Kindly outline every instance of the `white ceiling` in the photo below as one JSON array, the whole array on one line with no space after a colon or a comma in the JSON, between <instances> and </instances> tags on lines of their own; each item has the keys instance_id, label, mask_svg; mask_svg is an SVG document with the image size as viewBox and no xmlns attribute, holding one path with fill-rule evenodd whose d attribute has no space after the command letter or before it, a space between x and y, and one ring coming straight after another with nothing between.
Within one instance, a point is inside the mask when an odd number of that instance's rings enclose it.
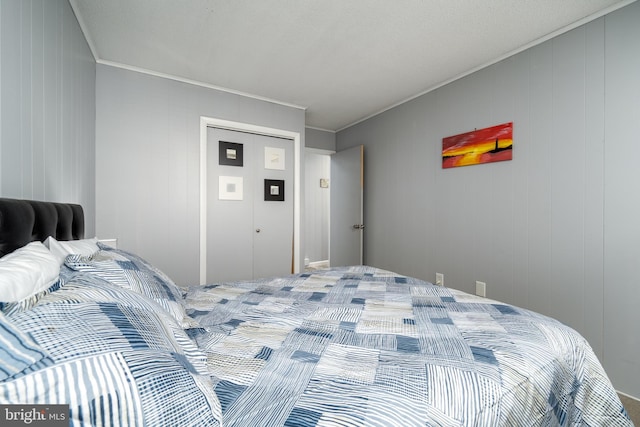
<instances>
[{"instance_id":1,"label":"white ceiling","mask_svg":"<svg viewBox=\"0 0 640 427\"><path fill-rule=\"evenodd\" d=\"M307 126L329 130L339 130L391 107L625 5L634 0L90 0L70 0L97 62L140 70L305 108Z\"/></svg>"}]
</instances>

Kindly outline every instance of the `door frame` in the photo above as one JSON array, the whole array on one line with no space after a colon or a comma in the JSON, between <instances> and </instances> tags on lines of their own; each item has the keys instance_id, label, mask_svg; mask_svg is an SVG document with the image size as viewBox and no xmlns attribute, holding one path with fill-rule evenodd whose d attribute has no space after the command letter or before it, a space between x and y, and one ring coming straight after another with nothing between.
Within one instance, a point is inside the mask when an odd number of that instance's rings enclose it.
<instances>
[{"instance_id":1,"label":"door frame","mask_svg":"<svg viewBox=\"0 0 640 427\"><path fill-rule=\"evenodd\" d=\"M293 205L294 213L293 263L294 273L300 273L300 255L301 251L300 244L300 167L301 145L301 134L298 132L255 125L247 123L201 116L200 121L200 246L200 285L206 284L206 278L207 268L206 264L207 254L207 181L207 128L213 128L252 133L291 140L294 145L294 201Z\"/></svg>"}]
</instances>

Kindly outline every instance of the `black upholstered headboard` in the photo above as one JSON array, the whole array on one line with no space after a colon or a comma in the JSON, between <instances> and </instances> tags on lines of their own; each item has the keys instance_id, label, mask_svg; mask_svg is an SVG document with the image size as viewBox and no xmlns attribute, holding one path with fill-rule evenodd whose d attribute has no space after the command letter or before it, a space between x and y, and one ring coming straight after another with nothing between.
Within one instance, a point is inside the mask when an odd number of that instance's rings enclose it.
<instances>
[{"instance_id":1,"label":"black upholstered headboard","mask_svg":"<svg viewBox=\"0 0 640 427\"><path fill-rule=\"evenodd\" d=\"M84 213L81 205L49 202L0 198L0 257L17 249L32 241L44 241L49 235L60 241L83 239L84 235Z\"/></svg>"}]
</instances>

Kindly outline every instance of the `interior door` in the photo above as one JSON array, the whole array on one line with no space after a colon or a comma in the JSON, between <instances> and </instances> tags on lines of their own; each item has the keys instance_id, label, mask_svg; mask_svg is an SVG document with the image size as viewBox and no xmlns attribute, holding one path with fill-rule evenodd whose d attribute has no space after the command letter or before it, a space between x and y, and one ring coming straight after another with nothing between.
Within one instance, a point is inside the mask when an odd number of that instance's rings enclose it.
<instances>
[{"instance_id":1,"label":"interior door","mask_svg":"<svg viewBox=\"0 0 640 427\"><path fill-rule=\"evenodd\" d=\"M330 220L330 249L329 254L331 267L353 265L361 265L363 261L363 235L364 231L363 212L364 168L364 146L360 145L346 150L340 151L332 155L331 162Z\"/></svg>"},{"instance_id":2,"label":"interior door","mask_svg":"<svg viewBox=\"0 0 640 427\"><path fill-rule=\"evenodd\" d=\"M290 140L210 127L207 131L207 194L206 283L285 275L291 272L293 248L293 145Z\"/></svg>"}]
</instances>

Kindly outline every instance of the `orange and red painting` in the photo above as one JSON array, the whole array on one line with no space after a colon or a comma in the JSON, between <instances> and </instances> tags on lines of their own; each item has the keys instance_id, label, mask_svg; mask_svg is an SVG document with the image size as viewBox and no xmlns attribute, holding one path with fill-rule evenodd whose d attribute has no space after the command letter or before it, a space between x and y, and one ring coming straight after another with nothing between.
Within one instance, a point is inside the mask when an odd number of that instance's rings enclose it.
<instances>
[{"instance_id":1,"label":"orange and red painting","mask_svg":"<svg viewBox=\"0 0 640 427\"><path fill-rule=\"evenodd\" d=\"M502 124L449 137L443 138L442 143L442 168L448 168L494 162L512 160L513 130L513 122Z\"/></svg>"}]
</instances>

